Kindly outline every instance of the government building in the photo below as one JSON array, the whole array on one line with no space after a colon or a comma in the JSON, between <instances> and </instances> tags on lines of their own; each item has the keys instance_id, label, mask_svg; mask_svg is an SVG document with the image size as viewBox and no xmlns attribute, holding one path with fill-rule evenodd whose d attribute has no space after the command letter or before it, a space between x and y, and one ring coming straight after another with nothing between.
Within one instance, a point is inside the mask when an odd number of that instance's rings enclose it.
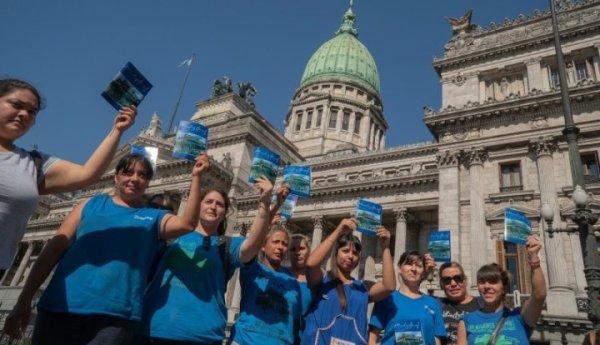
<instances>
[{"instance_id":1,"label":"government building","mask_svg":"<svg viewBox=\"0 0 600 345\"><path fill-rule=\"evenodd\" d=\"M254 148L261 145L281 155L282 164L303 163L312 166L312 197L298 200L292 219L283 223L292 232L311 236L313 248L344 218L354 214L359 197L371 200L383 205L382 224L392 231L393 254L396 260L407 249L427 250L429 232L448 229L451 234L451 256L465 267L471 289L476 295L475 274L480 265L496 261L512 273L510 303L518 306L532 292L525 248L504 241L504 210L508 207L523 211L542 240L542 268L547 279L548 295L542 316L531 339L533 344L581 344L585 333L592 328L586 313L588 306L582 251L578 236L558 232L550 239L540 209L546 203L554 209L554 228L574 227L573 186L566 140L557 65L549 9L482 27L471 23L470 12L450 24L453 35L444 47L444 54L431 62L440 79L442 98L439 110L424 106L423 121L431 133L431 141L387 148L385 137L399 130L389 126L380 94L380 80L375 59L358 37L355 14L351 6L344 14L336 34L320 46L309 59L284 119L285 131L281 133L258 112L249 92L235 92L226 81L215 83L211 98L198 100L190 119L209 127L209 153L212 163L202 183L227 189L235 208L228 219L228 233L234 236L245 235L255 215L259 193L247 182ZM185 206L192 163L171 158L174 136L164 134L158 115L154 114L148 126L137 136L119 148L111 169L95 184L74 195L54 195L41 198L39 209L31 219L13 265L0 282L0 325L14 303L36 257L75 203L96 193L112 192L115 161L130 151L132 145L159 147L157 173L147 193L164 193L181 209ZM558 15L571 105L575 122L581 131L578 139L590 209L595 213L600 213L600 175L598 159L600 143L600 0L585 0L574 3L563 1ZM374 238L364 236L361 262L355 275L368 279L379 279L381 272L381 253ZM240 296L239 286L232 278L226 295L230 321L235 319ZM423 289L441 295L436 274L423 282Z\"/></svg>"}]
</instances>

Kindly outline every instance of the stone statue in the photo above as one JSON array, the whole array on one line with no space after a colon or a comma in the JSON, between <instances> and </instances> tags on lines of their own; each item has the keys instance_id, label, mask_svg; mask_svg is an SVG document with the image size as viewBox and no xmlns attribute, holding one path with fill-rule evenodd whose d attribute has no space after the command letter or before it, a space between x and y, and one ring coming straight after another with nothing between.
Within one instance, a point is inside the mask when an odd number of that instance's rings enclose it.
<instances>
[{"instance_id":1,"label":"stone statue","mask_svg":"<svg viewBox=\"0 0 600 345\"><path fill-rule=\"evenodd\" d=\"M239 96L243 98L247 103L253 107L255 107L255 102L254 104L253 98L257 93L257 91L251 82L239 82L241 83L237 83Z\"/></svg>"},{"instance_id":2,"label":"stone statue","mask_svg":"<svg viewBox=\"0 0 600 345\"><path fill-rule=\"evenodd\" d=\"M453 36L461 35L470 33L477 25L471 24L472 10L468 10L466 14L459 18L449 17L444 17L451 25L453 32Z\"/></svg>"},{"instance_id":3,"label":"stone statue","mask_svg":"<svg viewBox=\"0 0 600 345\"><path fill-rule=\"evenodd\" d=\"M221 79L224 81L222 81L218 79L214 80L213 85L213 90L211 95L211 99L212 98L223 95L233 92L233 90L231 86L231 81L229 77L225 76Z\"/></svg>"}]
</instances>

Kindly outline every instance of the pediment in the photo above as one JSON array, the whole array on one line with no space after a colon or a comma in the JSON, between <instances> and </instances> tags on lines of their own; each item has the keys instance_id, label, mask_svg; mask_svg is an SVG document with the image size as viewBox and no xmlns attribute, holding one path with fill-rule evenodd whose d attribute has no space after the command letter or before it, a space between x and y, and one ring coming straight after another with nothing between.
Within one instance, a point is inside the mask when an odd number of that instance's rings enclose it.
<instances>
[{"instance_id":1,"label":"pediment","mask_svg":"<svg viewBox=\"0 0 600 345\"><path fill-rule=\"evenodd\" d=\"M567 217L571 216L575 214L575 210L576 208L573 202L569 202L568 204L560 206L560 213L561 217ZM600 214L600 200L599 200L592 198L588 203L587 209L593 210L591 211L596 214Z\"/></svg>"},{"instance_id":2,"label":"pediment","mask_svg":"<svg viewBox=\"0 0 600 345\"><path fill-rule=\"evenodd\" d=\"M504 213L506 208L512 208L524 213L527 218L538 221L540 217L540 210L521 205L513 204L509 204L499 207L495 208L489 212L486 213L485 217L487 222L493 222L500 221L504 222Z\"/></svg>"}]
</instances>

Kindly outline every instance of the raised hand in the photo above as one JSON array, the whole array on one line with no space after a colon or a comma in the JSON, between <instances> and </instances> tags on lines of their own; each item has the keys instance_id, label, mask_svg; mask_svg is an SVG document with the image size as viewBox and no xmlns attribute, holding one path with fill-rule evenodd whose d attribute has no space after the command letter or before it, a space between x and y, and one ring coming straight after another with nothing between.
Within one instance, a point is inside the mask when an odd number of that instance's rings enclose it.
<instances>
[{"instance_id":1,"label":"raised hand","mask_svg":"<svg viewBox=\"0 0 600 345\"><path fill-rule=\"evenodd\" d=\"M425 262L424 274L427 275L431 272L433 272L436 267L436 264L434 258L431 253L426 253L424 254Z\"/></svg>"},{"instance_id":2,"label":"raised hand","mask_svg":"<svg viewBox=\"0 0 600 345\"><path fill-rule=\"evenodd\" d=\"M129 105L131 106L124 107L119 111L114 121L114 127L117 131L122 132L129 128L134 124L137 113L137 109L135 105Z\"/></svg>"},{"instance_id":3,"label":"raised hand","mask_svg":"<svg viewBox=\"0 0 600 345\"><path fill-rule=\"evenodd\" d=\"M277 197L277 202L278 204L282 204L284 202L290 191L289 187L286 185L281 185L278 190Z\"/></svg>"},{"instance_id":4,"label":"raised hand","mask_svg":"<svg viewBox=\"0 0 600 345\"><path fill-rule=\"evenodd\" d=\"M259 188L260 192L261 192L260 199L262 201L266 201L270 202L270 200L273 188L273 184L271 183L269 179L264 176L261 176L257 178L255 183L255 187Z\"/></svg>"},{"instance_id":5,"label":"raised hand","mask_svg":"<svg viewBox=\"0 0 600 345\"><path fill-rule=\"evenodd\" d=\"M209 156L205 153L196 157L196 160L192 171L192 175L195 176L201 176L203 172L204 172L208 169L210 165L208 157Z\"/></svg>"},{"instance_id":6,"label":"raised hand","mask_svg":"<svg viewBox=\"0 0 600 345\"><path fill-rule=\"evenodd\" d=\"M379 240L382 249L388 248L389 247L391 235L389 230L388 230L384 227L380 225L376 230L376 235Z\"/></svg>"},{"instance_id":7,"label":"raised hand","mask_svg":"<svg viewBox=\"0 0 600 345\"><path fill-rule=\"evenodd\" d=\"M352 233L357 227L357 223L356 219L352 218L345 218L341 220L336 229L339 233L339 237L347 233Z\"/></svg>"},{"instance_id":8,"label":"raised hand","mask_svg":"<svg viewBox=\"0 0 600 345\"><path fill-rule=\"evenodd\" d=\"M532 235L527 238L526 247L528 254L530 259L539 257L538 256L539 251L540 253L541 248L541 244L539 238L536 236Z\"/></svg>"}]
</instances>

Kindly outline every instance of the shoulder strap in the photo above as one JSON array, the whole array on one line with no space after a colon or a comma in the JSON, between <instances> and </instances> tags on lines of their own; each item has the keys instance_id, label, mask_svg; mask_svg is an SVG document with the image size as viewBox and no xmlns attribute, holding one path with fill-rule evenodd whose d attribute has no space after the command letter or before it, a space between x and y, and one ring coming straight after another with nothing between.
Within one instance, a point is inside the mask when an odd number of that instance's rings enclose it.
<instances>
[{"instance_id":1,"label":"shoulder strap","mask_svg":"<svg viewBox=\"0 0 600 345\"><path fill-rule=\"evenodd\" d=\"M498 322L493 332L490 337L489 341L488 341L487 345L495 345L497 337L502 327L506 320L506 316L504 315L503 315Z\"/></svg>"},{"instance_id":2,"label":"shoulder strap","mask_svg":"<svg viewBox=\"0 0 600 345\"><path fill-rule=\"evenodd\" d=\"M37 176L36 175L36 180L40 178L41 177L43 173L42 166L43 162L41 161L43 160L41 155L40 152L34 149L35 150L28 151L28 152L32 159L33 159L36 170Z\"/></svg>"},{"instance_id":3,"label":"shoulder strap","mask_svg":"<svg viewBox=\"0 0 600 345\"><path fill-rule=\"evenodd\" d=\"M229 236L224 235L219 237L218 242L218 249L221 260L223 266L223 270L225 279L225 289L227 284L227 274L229 270L229 250L232 238Z\"/></svg>"}]
</instances>

